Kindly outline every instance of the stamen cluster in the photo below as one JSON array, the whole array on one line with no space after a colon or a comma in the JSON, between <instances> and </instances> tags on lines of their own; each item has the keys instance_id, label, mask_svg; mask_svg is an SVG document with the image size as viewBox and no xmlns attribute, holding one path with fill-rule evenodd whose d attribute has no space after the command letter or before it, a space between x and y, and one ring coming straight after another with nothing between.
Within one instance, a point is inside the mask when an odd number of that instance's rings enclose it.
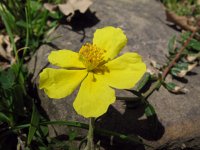
<instances>
[{"instance_id":1,"label":"stamen cluster","mask_svg":"<svg viewBox=\"0 0 200 150\"><path fill-rule=\"evenodd\" d=\"M102 49L97 47L98 46L89 43L85 43L87 44L84 44L81 48L79 52L80 57L79 57L80 59L86 67L89 70L87 71L91 71L103 64L104 60L103 61L104 56L103 55L105 52L106 51Z\"/></svg>"}]
</instances>

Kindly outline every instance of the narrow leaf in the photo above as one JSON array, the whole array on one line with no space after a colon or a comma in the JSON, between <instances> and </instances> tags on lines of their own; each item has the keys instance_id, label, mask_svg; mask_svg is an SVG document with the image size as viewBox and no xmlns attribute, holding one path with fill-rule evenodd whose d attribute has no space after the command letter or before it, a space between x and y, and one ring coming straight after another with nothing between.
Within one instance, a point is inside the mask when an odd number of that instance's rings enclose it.
<instances>
[{"instance_id":1,"label":"narrow leaf","mask_svg":"<svg viewBox=\"0 0 200 150\"><path fill-rule=\"evenodd\" d=\"M5 122L9 124L10 124L10 120L9 117L7 117L4 113L0 112L0 122Z\"/></svg>"},{"instance_id":2,"label":"narrow leaf","mask_svg":"<svg viewBox=\"0 0 200 150\"><path fill-rule=\"evenodd\" d=\"M163 86L170 92L177 94L181 93L185 93L187 91L183 86L181 87L172 82L168 82L170 83L163 83Z\"/></svg>"},{"instance_id":3,"label":"narrow leaf","mask_svg":"<svg viewBox=\"0 0 200 150\"><path fill-rule=\"evenodd\" d=\"M176 36L174 35L169 41L168 46L168 50L169 54L174 54L175 52L176 40Z\"/></svg>"},{"instance_id":4,"label":"narrow leaf","mask_svg":"<svg viewBox=\"0 0 200 150\"><path fill-rule=\"evenodd\" d=\"M167 83L165 83L163 84L166 89L170 91L173 91L177 85L175 83L171 82Z\"/></svg>"},{"instance_id":5,"label":"narrow leaf","mask_svg":"<svg viewBox=\"0 0 200 150\"><path fill-rule=\"evenodd\" d=\"M186 62L183 62L175 64L175 67L179 68L181 70L188 70L188 68L189 64Z\"/></svg>"},{"instance_id":6,"label":"narrow leaf","mask_svg":"<svg viewBox=\"0 0 200 150\"><path fill-rule=\"evenodd\" d=\"M200 58L200 52L196 54L190 54L186 56L186 60L189 62L192 62L199 58Z\"/></svg>"},{"instance_id":7,"label":"narrow leaf","mask_svg":"<svg viewBox=\"0 0 200 150\"><path fill-rule=\"evenodd\" d=\"M145 109L145 115L148 117L152 116L156 114L155 110L151 104L148 104Z\"/></svg>"},{"instance_id":8,"label":"narrow leaf","mask_svg":"<svg viewBox=\"0 0 200 150\"><path fill-rule=\"evenodd\" d=\"M4 89L8 89L12 88L12 87L15 83L15 77L14 73L10 68L8 71L4 71L0 72L0 86Z\"/></svg>"},{"instance_id":9,"label":"narrow leaf","mask_svg":"<svg viewBox=\"0 0 200 150\"><path fill-rule=\"evenodd\" d=\"M31 120L31 124L29 128L28 139L27 141L28 145L30 144L34 136L36 131L39 124L39 114L35 105L34 103L33 106L33 110Z\"/></svg>"},{"instance_id":10,"label":"narrow leaf","mask_svg":"<svg viewBox=\"0 0 200 150\"><path fill-rule=\"evenodd\" d=\"M146 84L150 79L151 77L150 73L146 72L143 76L141 80L139 81L135 87L136 92L137 91L140 91Z\"/></svg>"},{"instance_id":11,"label":"narrow leaf","mask_svg":"<svg viewBox=\"0 0 200 150\"><path fill-rule=\"evenodd\" d=\"M3 22L6 28L6 30L8 34L13 48L15 55L15 56L18 61L18 57L16 45L14 40L14 36L11 30L10 25L11 24L9 24L4 12L0 9L0 14Z\"/></svg>"},{"instance_id":12,"label":"narrow leaf","mask_svg":"<svg viewBox=\"0 0 200 150\"><path fill-rule=\"evenodd\" d=\"M181 69L176 67L173 67L170 71L171 74L175 76L177 76L178 73L180 73Z\"/></svg>"}]
</instances>

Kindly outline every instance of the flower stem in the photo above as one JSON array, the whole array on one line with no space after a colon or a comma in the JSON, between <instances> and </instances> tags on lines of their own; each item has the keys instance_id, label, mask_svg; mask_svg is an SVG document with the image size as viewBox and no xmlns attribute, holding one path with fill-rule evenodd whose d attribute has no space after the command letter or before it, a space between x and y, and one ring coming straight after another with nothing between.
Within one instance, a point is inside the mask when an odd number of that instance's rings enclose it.
<instances>
[{"instance_id":1,"label":"flower stem","mask_svg":"<svg viewBox=\"0 0 200 150\"><path fill-rule=\"evenodd\" d=\"M84 150L95 150L95 147L93 139L94 137L94 126L95 118L92 118L92 116L89 120L89 129L87 137L87 144Z\"/></svg>"}]
</instances>

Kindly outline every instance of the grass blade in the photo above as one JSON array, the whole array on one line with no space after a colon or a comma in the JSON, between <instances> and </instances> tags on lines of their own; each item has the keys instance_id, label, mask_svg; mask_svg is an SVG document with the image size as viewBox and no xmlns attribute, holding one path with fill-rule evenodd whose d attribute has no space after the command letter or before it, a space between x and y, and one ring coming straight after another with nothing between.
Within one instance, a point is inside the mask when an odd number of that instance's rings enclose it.
<instances>
[{"instance_id":1,"label":"grass blade","mask_svg":"<svg viewBox=\"0 0 200 150\"><path fill-rule=\"evenodd\" d=\"M33 110L31 119L31 123L29 127L29 130L27 144L29 145L31 142L33 138L39 124L39 114L35 105L34 103L33 105Z\"/></svg>"},{"instance_id":2,"label":"grass blade","mask_svg":"<svg viewBox=\"0 0 200 150\"><path fill-rule=\"evenodd\" d=\"M8 34L13 48L17 62L19 60L18 57L16 45L14 41L14 36L12 32L8 22L5 16L5 14L0 8L0 14L3 22L6 28L6 30Z\"/></svg>"}]
</instances>

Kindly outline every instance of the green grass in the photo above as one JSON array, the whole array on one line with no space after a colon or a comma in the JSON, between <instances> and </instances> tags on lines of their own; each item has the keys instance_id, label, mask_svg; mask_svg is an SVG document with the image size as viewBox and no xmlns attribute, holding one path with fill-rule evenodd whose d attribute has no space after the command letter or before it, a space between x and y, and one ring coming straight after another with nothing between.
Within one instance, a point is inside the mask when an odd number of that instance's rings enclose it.
<instances>
[{"instance_id":1,"label":"green grass","mask_svg":"<svg viewBox=\"0 0 200 150\"><path fill-rule=\"evenodd\" d=\"M34 141L34 146L39 147L43 147L40 145L45 145L46 137L48 130L47 126L43 126L37 127L37 123L44 118L39 112L35 106L34 102L35 100L28 93L28 87L31 85L28 85L28 74L24 65L25 61L24 57L31 57L31 56L41 44L45 43L45 36L48 31L57 26L59 21L63 17L59 14L52 14L43 8L43 3L38 0L28 0L24 3L20 0L0 0L0 13L1 19L4 25L4 29L0 33L4 33L6 32L9 36L13 51L13 55L16 59L15 63L5 70L0 69L0 135L0 149L15 149L17 146L26 147L26 149L32 149L32 141ZM12 130L16 125L28 124L26 123L31 123L29 130ZM16 35L20 37L20 39L17 43L13 40ZM20 145L19 139L25 144ZM58 18L54 18L55 15ZM46 23L49 21L49 24Z\"/></svg>"},{"instance_id":2,"label":"green grass","mask_svg":"<svg viewBox=\"0 0 200 150\"><path fill-rule=\"evenodd\" d=\"M197 0L161 0L161 1L167 8L168 9L171 11L175 12L177 15L182 16L192 16L196 17L200 15L200 5L197 4Z\"/></svg>"}]
</instances>

